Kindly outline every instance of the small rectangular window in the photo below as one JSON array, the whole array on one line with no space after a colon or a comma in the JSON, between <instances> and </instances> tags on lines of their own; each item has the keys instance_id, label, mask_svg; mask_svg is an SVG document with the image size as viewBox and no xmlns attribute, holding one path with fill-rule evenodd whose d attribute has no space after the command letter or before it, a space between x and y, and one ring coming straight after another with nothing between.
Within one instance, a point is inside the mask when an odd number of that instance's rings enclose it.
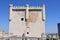
<instances>
[{"instance_id":1,"label":"small rectangular window","mask_svg":"<svg viewBox=\"0 0 60 40\"><path fill-rule=\"evenodd\" d=\"M8 20L11 21L11 19Z\"/></svg>"}]
</instances>

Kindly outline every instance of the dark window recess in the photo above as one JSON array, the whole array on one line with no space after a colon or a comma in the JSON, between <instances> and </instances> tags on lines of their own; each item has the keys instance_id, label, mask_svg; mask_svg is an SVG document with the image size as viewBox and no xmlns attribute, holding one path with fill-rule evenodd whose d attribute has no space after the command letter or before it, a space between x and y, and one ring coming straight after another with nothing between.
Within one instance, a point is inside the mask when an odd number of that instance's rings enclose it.
<instances>
[{"instance_id":1,"label":"dark window recess","mask_svg":"<svg viewBox=\"0 0 60 40\"><path fill-rule=\"evenodd\" d=\"M27 40L27 37L25 37L25 40Z\"/></svg>"},{"instance_id":2,"label":"dark window recess","mask_svg":"<svg viewBox=\"0 0 60 40\"><path fill-rule=\"evenodd\" d=\"M24 20L27 22L27 19Z\"/></svg>"},{"instance_id":3,"label":"dark window recess","mask_svg":"<svg viewBox=\"0 0 60 40\"><path fill-rule=\"evenodd\" d=\"M27 28L29 28L28 26Z\"/></svg>"},{"instance_id":4,"label":"dark window recess","mask_svg":"<svg viewBox=\"0 0 60 40\"><path fill-rule=\"evenodd\" d=\"M11 19L8 20L11 21Z\"/></svg>"},{"instance_id":5,"label":"dark window recess","mask_svg":"<svg viewBox=\"0 0 60 40\"><path fill-rule=\"evenodd\" d=\"M24 19L25 18L21 18L22 22Z\"/></svg>"},{"instance_id":6,"label":"dark window recess","mask_svg":"<svg viewBox=\"0 0 60 40\"><path fill-rule=\"evenodd\" d=\"M5 39L8 40L10 39Z\"/></svg>"},{"instance_id":7,"label":"dark window recess","mask_svg":"<svg viewBox=\"0 0 60 40\"><path fill-rule=\"evenodd\" d=\"M37 39L39 40L39 38Z\"/></svg>"},{"instance_id":8,"label":"dark window recess","mask_svg":"<svg viewBox=\"0 0 60 40\"><path fill-rule=\"evenodd\" d=\"M29 34L29 32L26 33Z\"/></svg>"}]
</instances>

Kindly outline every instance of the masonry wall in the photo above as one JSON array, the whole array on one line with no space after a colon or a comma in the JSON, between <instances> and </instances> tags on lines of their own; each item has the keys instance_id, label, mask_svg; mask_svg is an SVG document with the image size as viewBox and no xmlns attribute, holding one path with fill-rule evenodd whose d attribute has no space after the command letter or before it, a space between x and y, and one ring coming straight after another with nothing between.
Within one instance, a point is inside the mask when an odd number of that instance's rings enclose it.
<instances>
[{"instance_id":1,"label":"masonry wall","mask_svg":"<svg viewBox=\"0 0 60 40\"><path fill-rule=\"evenodd\" d=\"M19 7L15 8L15 9L19 9L19 10L13 10L14 9L14 7L12 6L10 7L10 17L9 17L10 22L9 22L9 33L13 33L14 35L22 36L23 35L23 32L25 34L26 37L28 35L29 37L41 37L41 35L42 33L45 33L45 21L43 20L43 11L42 10L35 9L33 10L31 9L31 10L29 8L28 15L29 15L29 17L27 22L25 22L26 10L24 8L21 9L21 8L18 8ZM27 29L27 26L30 27ZM26 33L29 32L29 34ZM22 18L24 19L22 20ZM23 10L22 10L23 9Z\"/></svg>"},{"instance_id":2,"label":"masonry wall","mask_svg":"<svg viewBox=\"0 0 60 40\"><path fill-rule=\"evenodd\" d=\"M28 13L32 15L29 16L31 17L30 21L32 22L29 22L29 28L30 26L29 33L30 31L29 36L34 37L40 37L42 33L45 33L45 21L42 20L42 11L31 11Z\"/></svg>"},{"instance_id":3,"label":"masonry wall","mask_svg":"<svg viewBox=\"0 0 60 40\"><path fill-rule=\"evenodd\" d=\"M22 36L22 33L23 35L25 28L26 30L25 22L21 20L21 18L25 18L24 14L25 12L24 11L20 11L19 13L19 11L17 12L13 11L10 17L10 21L11 20L9 25L10 27L9 28L9 32L15 34L13 35L18 35Z\"/></svg>"}]
</instances>

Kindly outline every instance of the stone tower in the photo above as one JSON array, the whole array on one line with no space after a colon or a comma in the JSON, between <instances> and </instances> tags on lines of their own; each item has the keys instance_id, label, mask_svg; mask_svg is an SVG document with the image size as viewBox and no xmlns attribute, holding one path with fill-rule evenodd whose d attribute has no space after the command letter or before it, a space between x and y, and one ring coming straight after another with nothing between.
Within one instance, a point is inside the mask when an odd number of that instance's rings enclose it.
<instances>
[{"instance_id":1,"label":"stone tower","mask_svg":"<svg viewBox=\"0 0 60 40\"><path fill-rule=\"evenodd\" d=\"M11 3L10 5L10 10L9 23L9 33L13 33L14 35L21 36L24 34L26 35L24 36L35 37L41 37L41 34L44 33L45 33L45 5L39 6L35 7L37 6L29 6L27 3L26 6L13 6Z\"/></svg>"}]
</instances>

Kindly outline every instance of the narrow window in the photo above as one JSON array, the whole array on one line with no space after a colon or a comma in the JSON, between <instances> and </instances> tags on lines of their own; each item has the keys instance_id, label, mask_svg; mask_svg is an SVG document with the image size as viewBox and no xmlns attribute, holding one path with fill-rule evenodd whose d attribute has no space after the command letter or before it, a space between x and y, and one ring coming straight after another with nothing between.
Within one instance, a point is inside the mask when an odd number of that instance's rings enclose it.
<instances>
[{"instance_id":1,"label":"narrow window","mask_svg":"<svg viewBox=\"0 0 60 40\"><path fill-rule=\"evenodd\" d=\"M24 19L25 18L21 18L22 22Z\"/></svg>"},{"instance_id":2,"label":"narrow window","mask_svg":"<svg viewBox=\"0 0 60 40\"><path fill-rule=\"evenodd\" d=\"M37 39L39 40L39 38Z\"/></svg>"},{"instance_id":3,"label":"narrow window","mask_svg":"<svg viewBox=\"0 0 60 40\"><path fill-rule=\"evenodd\" d=\"M27 22L27 19L24 20Z\"/></svg>"},{"instance_id":4,"label":"narrow window","mask_svg":"<svg viewBox=\"0 0 60 40\"><path fill-rule=\"evenodd\" d=\"M11 21L11 19L8 20Z\"/></svg>"}]
</instances>

